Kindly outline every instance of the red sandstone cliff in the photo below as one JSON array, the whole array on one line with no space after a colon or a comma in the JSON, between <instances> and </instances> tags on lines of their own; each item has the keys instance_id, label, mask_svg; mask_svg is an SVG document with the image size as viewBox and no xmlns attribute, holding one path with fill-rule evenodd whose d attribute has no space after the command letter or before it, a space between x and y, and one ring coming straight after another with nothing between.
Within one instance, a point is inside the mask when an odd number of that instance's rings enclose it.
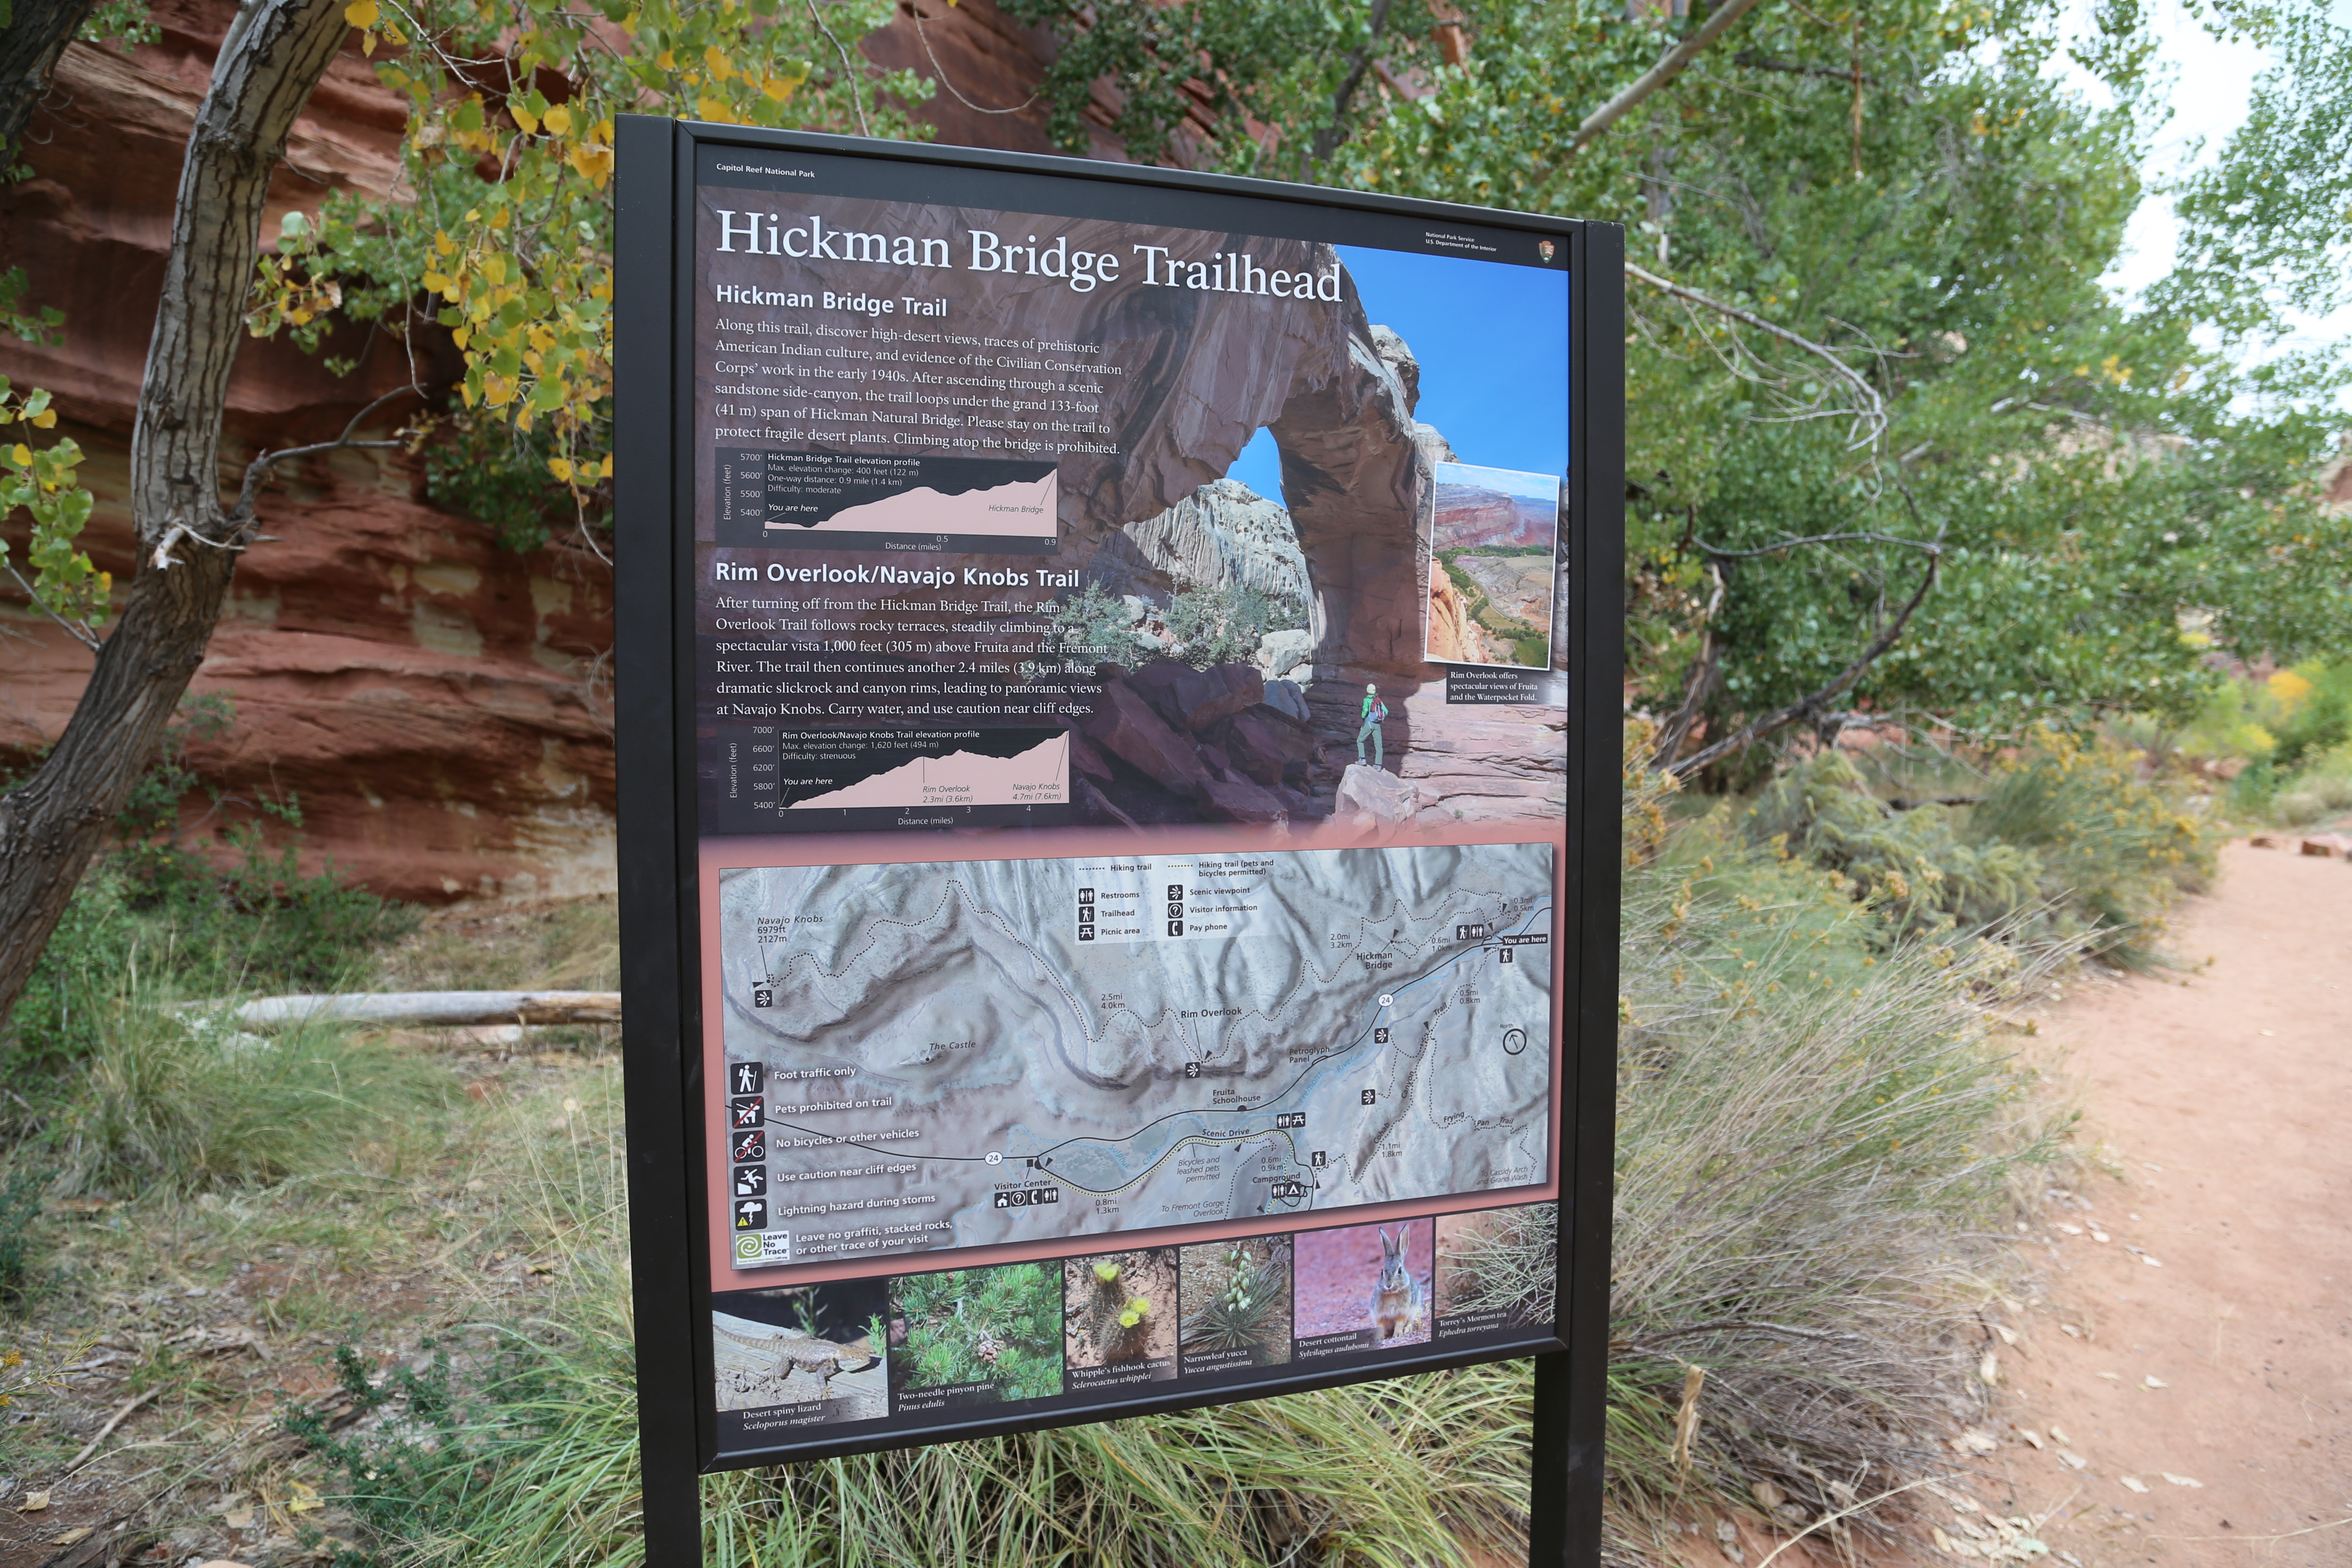
<instances>
[{"instance_id":1,"label":"red sandstone cliff","mask_svg":"<svg viewBox=\"0 0 2352 1568\"><path fill-rule=\"evenodd\" d=\"M284 476L262 507L269 542L249 552L194 690L228 692L236 706L236 728L192 761L233 796L299 795L308 846L386 893L424 900L593 890L610 882L614 770L605 690L610 635L610 573L590 551L558 546L524 555L500 549L484 526L429 504L415 463L398 454L346 453ZM124 481L128 444L186 134L234 0L158 0L159 41L133 51L71 45L26 138L30 180L0 190L0 266L26 268L29 301L66 310L66 342L54 349L0 340L0 374L57 393L62 426L90 455L83 471L100 503L83 541L100 564L125 581L133 568ZM1052 152L1034 89L1054 45L1048 35L1012 25L985 0L925 0L919 30L909 0L894 24L864 41L869 58L951 82L924 111L946 142ZM230 391L225 479L256 448L330 438L370 399L408 379L397 343L351 329L327 350L361 362L343 380L283 341L247 343ZM404 117L356 50L346 50L313 97L272 188L265 240L289 209L314 210L328 189L387 189ZM89 656L8 585L0 591L0 767L19 766L63 729L88 674ZM205 818L210 835L247 815L234 805ZM426 382L446 384L453 364L428 364ZM1117 156L1106 133L1095 155Z\"/></svg>"},{"instance_id":2,"label":"red sandstone cliff","mask_svg":"<svg viewBox=\"0 0 2352 1568\"><path fill-rule=\"evenodd\" d=\"M523 556L499 549L483 526L427 504L415 463L399 454L346 452L285 475L262 504L268 542L240 563L232 601L193 689L231 695L236 727L192 760L234 798L292 792L302 804L307 845L387 892L417 899L589 889L609 879L613 761L600 685L609 642L609 574L591 552L559 547ZM133 567L125 483L128 443L188 125L234 6L229 0L162 0L154 13L163 37L134 53L73 44L26 135L31 180L0 191L0 265L26 268L29 300L67 311L62 347L0 342L0 374L58 393L62 426L90 455L82 470L100 503L83 539L99 563L126 581ZM332 437L367 400L408 380L399 344L352 329L329 348L361 363L343 380L283 341L247 343L229 393L226 480L253 448ZM314 209L328 189L386 187L404 116L355 51L337 59L296 130L272 190L266 239L288 209ZM18 763L61 731L87 676L90 657L9 587L0 595L0 763ZM232 803L205 822L211 835L250 814ZM454 370L446 360L425 366L428 384Z\"/></svg>"},{"instance_id":3,"label":"red sandstone cliff","mask_svg":"<svg viewBox=\"0 0 2352 1568\"><path fill-rule=\"evenodd\" d=\"M1428 658L1437 663L1489 663L1476 626L1470 621L1465 603L1446 574L1443 563L1433 559L1429 565Z\"/></svg>"}]
</instances>

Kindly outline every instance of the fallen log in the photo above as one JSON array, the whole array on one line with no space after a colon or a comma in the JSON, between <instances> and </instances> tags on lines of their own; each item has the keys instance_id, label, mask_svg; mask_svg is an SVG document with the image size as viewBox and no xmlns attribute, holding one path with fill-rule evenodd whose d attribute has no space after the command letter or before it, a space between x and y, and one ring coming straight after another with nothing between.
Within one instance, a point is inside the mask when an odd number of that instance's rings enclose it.
<instances>
[{"instance_id":1,"label":"fallen log","mask_svg":"<svg viewBox=\"0 0 2352 1568\"><path fill-rule=\"evenodd\" d=\"M245 1030L265 1032L316 1022L352 1023L388 1027L442 1028L499 1025L603 1025L621 1022L621 994L616 992L541 991L412 992L408 993L299 994L257 998L226 1009L223 1015Z\"/></svg>"}]
</instances>

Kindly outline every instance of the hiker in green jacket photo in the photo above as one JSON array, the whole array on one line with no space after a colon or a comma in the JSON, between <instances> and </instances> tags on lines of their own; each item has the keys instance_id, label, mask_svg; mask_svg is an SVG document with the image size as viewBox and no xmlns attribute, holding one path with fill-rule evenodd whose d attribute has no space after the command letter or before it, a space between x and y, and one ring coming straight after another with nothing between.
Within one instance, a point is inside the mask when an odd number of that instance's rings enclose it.
<instances>
[{"instance_id":1,"label":"hiker in green jacket photo","mask_svg":"<svg viewBox=\"0 0 2352 1568\"><path fill-rule=\"evenodd\" d=\"M1361 723L1356 737L1359 763L1364 763L1365 738L1370 737L1372 748L1371 765L1378 769L1384 766L1383 735L1381 727L1388 716L1389 711L1378 692L1376 684L1368 683L1361 709Z\"/></svg>"}]
</instances>

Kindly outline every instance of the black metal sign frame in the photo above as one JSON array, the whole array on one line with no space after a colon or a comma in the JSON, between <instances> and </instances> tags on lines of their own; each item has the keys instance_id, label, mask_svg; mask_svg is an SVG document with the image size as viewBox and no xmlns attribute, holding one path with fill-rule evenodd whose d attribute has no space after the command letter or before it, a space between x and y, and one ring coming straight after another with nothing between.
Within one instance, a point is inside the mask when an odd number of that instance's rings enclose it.
<instances>
[{"instance_id":1,"label":"black metal sign frame","mask_svg":"<svg viewBox=\"0 0 2352 1568\"><path fill-rule=\"evenodd\" d=\"M1188 1389L981 1417L919 1436L867 1434L794 1454L843 1453L1088 1422L1415 1373L1536 1352L1530 1563L1549 1565L1598 1562L1601 1501L1615 1062L1623 471L1622 231L1617 226L1129 165L624 116L617 144L615 249L616 716L628 1169L646 1530L653 1568L700 1563L699 1475L762 1460L722 1452L715 1436L709 1198L706 1168L695 717L692 204L699 153L713 146L860 161L902 177L911 166L949 180L1008 174L1079 182L1125 213L1203 195L1286 204L1311 226L1381 216L1539 237L1564 250L1569 275L1570 408L1566 857L1559 921L1566 988L1553 1009L1560 1034L1557 1335L1538 1346L1464 1353L1433 1344L1375 1367L1318 1373L1299 1365L1241 1389Z\"/></svg>"}]
</instances>

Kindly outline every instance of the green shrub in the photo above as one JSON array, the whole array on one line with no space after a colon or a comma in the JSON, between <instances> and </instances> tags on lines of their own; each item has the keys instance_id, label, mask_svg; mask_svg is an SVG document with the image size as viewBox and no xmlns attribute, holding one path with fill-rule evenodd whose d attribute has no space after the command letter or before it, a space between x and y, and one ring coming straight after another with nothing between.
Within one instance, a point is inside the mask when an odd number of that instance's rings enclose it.
<instances>
[{"instance_id":1,"label":"green shrub","mask_svg":"<svg viewBox=\"0 0 2352 1568\"><path fill-rule=\"evenodd\" d=\"M1998 1046L1986 1004L2029 982L2055 954L2051 945L1965 934L1945 915L1995 902L2000 879L1974 858L1979 889L1937 906L1894 897L1895 878L1917 882L1920 856L1971 847L1854 803L1860 782L1833 757L1809 767L1743 824L1717 817L1669 834L1664 779L1638 779L1628 794L1608 1449L1619 1546L1628 1560L1669 1558L1671 1516L1697 1498L1741 1509L1766 1480L1809 1520L1847 1505L1865 1472L1878 1489L1939 1466L1925 1429L1982 1402L1963 1331L2001 1256L1994 1235L2022 1173L2057 1152L2060 1126L2031 1099L2031 1078ZM1480 1265L1497 1294L1527 1293L1545 1272L1549 1237L1529 1232L1517 1268L1490 1250ZM1676 1453L1677 1422L1692 1368L1704 1372L1688 1456Z\"/></svg>"},{"instance_id":2,"label":"green shrub","mask_svg":"<svg viewBox=\"0 0 2352 1568\"><path fill-rule=\"evenodd\" d=\"M1237 582L1217 589L1189 590L1174 594L1167 613L1167 626L1177 646L1177 655L1198 669L1225 663L1247 662L1254 657L1264 636L1275 626L1276 604Z\"/></svg>"},{"instance_id":3,"label":"green shrub","mask_svg":"<svg viewBox=\"0 0 2352 1568\"><path fill-rule=\"evenodd\" d=\"M2352 811L2352 743L2315 758L2307 757L2304 767L2290 780L2277 785L2269 802L2271 813L2285 826L2302 827L2334 815Z\"/></svg>"},{"instance_id":4,"label":"green shrub","mask_svg":"<svg viewBox=\"0 0 2352 1568\"><path fill-rule=\"evenodd\" d=\"M1132 618L1125 601L1108 593L1099 583L1090 583L1082 593L1056 601L1052 616L1059 638L1055 651L1070 661L1083 666L1104 663L1136 664L1142 647L1132 629Z\"/></svg>"},{"instance_id":5,"label":"green shrub","mask_svg":"<svg viewBox=\"0 0 2352 1568\"><path fill-rule=\"evenodd\" d=\"M2173 899L2205 884L2214 870L2218 826L2188 814L2161 790L2137 777L2136 755L2044 731L2024 754L1997 763L1981 796L1968 806L1925 805L1901 811L1875 795L1845 753L1827 752L1785 771L1766 786L1740 823L1745 839L1831 873L1833 886L1871 905L1886 922L1891 939L1951 946L1990 933L2029 942L2055 941L2139 968L2158 962L2152 942Z\"/></svg>"},{"instance_id":6,"label":"green shrub","mask_svg":"<svg viewBox=\"0 0 2352 1568\"><path fill-rule=\"evenodd\" d=\"M28 1159L19 1159L0 1178L0 1306L13 1306L22 1301L33 1284L32 1249L35 1226L41 1213L41 1194L55 1173L37 1166Z\"/></svg>"},{"instance_id":7,"label":"green shrub","mask_svg":"<svg viewBox=\"0 0 2352 1568\"><path fill-rule=\"evenodd\" d=\"M2280 769L2294 770L2306 760L2352 741L2352 662L2333 667L2315 661L2274 674L2265 685L2283 711L2274 726L2276 747L2272 759Z\"/></svg>"},{"instance_id":8,"label":"green shrub","mask_svg":"<svg viewBox=\"0 0 2352 1568\"><path fill-rule=\"evenodd\" d=\"M533 1429L500 1416L532 1403L546 1374L523 1341L498 1341L476 1375L487 1386L471 1403L460 1398L447 1349L427 1340L431 1359L423 1370L399 1366L379 1381L350 1345L337 1345L331 1360L352 1415L381 1419L347 1436L336 1436L318 1411L300 1408L281 1418L280 1426L325 1465L341 1500L376 1543L415 1542L464 1527L477 1512L481 1479L538 1435ZM334 1568L373 1568L401 1560L401 1554L345 1546L333 1554Z\"/></svg>"},{"instance_id":9,"label":"green shrub","mask_svg":"<svg viewBox=\"0 0 2352 1568\"><path fill-rule=\"evenodd\" d=\"M415 909L344 881L331 861L310 875L299 866L301 811L295 796L250 802L258 817L230 826L212 853L199 852L181 837L180 805L193 794L210 794L217 810L225 799L188 762L190 747L228 732L236 712L225 695L190 696L166 733L156 761L135 786L115 826L113 844L87 870L0 1033L0 1083L27 1088L95 1048L101 1022L133 974L167 983L182 994L224 995L236 992L339 989L350 984L375 949L415 929ZM261 817L276 822L285 838L273 851Z\"/></svg>"},{"instance_id":10,"label":"green shrub","mask_svg":"<svg viewBox=\"0 0 2352 1568\"><path fill-rule=\"evenodd\" d=\"M583 515L576 513L564 486L550 482L549 461L560 454L552 437L545 430L520 432L504 421L478 419L458 410L422 449L427 494L437 506L485 523L505 549L524 553L544 547L555 534L583 526L600 534L609 527L609 510L600 504Z\"/></svg>"}]
</instances>

